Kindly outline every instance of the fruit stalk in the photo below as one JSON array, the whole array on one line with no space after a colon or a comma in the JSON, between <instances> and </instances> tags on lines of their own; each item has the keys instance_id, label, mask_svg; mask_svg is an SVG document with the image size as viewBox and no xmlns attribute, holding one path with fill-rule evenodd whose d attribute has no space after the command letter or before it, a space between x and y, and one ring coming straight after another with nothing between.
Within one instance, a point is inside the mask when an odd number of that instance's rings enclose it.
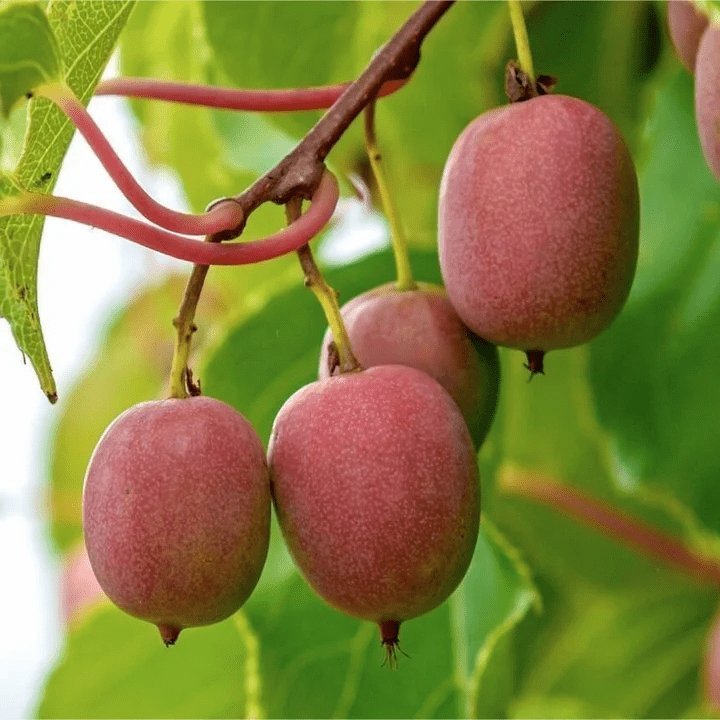
<instances>
[{"instance_id":1,"label":"fruit stalk","mask_svg":"<svg viewBox=\"0 0 720 720\"><path fill-rule=\"evenodd\" d=\"M209 268L207 265L195 265L189 277L177 315L173 320L176 333L170 375L170 396L174 398L185 398L191 395L200 395L200 388L199 383L194 383L188 363L192 339L197 327L194 321L195 314ZM214 242L213 236L208 236L205 242Z\"/></svg>"},{"instance_id":2,"label":"fruit stalk","mask_svg":"<svg viewBox=\"0 0 720 720\"><path fill-rule=\"evenodd\" d=\"M382 208L388 219L390 225L391 241L397 272L396 288L401 291L412 290L417 287L413 277L408 253L407 238L405 234L382 167L382 156L378 147L375 129L375 111L376 101L374 100L366 106L364 113L364 133L366 150L376 183L380 197Z\"/></svg>"},{"instance_id":3,"label":"fruit stalk","mask_svg":"<svg viewBox=\"0 0 720 720\"><path fill-rule=\"evenodd\" d=\"M351 343L342 318L337 298L337 293L325 280L315 261L309 244L305 244L296 251L304 276L305 286L311 290L320 304L330 327L337 356L340 373L358 371L361 367L352 350ZM286 204L286 216L289 224L293 224L300 215L301 209L301 200L297 198Z\"/></svg>"},{"instance_id":4,"label":"fruit stalk","mask_svg":"<svg viewBox=\"0 0 720 720\"><path fill-rule=\"evenodd\" d=\"M530 86L534 85L535 79L533 63L529 40L520 0L508 0L508 6L518 58L521 68L528 77Z\"/></svg>"}]
</instances>

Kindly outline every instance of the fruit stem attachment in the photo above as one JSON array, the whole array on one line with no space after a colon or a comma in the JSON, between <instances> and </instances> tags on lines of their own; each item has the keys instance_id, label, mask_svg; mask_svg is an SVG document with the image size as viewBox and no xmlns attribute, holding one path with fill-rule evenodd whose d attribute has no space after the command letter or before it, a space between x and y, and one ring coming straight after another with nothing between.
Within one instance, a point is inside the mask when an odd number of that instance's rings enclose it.
<instances>
[{"instance_id":1,"label":"fruit stem attachment","mask_svg":"<svg viewBox=\"0 0 720 720\"><path fill-rule=\"evenodd\" d=\"M309 244L305 244L297 250L298 259L304 274L304 285L312 291L322 308L331 331L337 359L337 366L340 373L353 372L361 369L360 364L354 354L350 342L339 307L337 293L326 281L316 263ZM286 217L289 224L294 223L301 214L302 199L298 197L289 201L286 205Z\"/></svg>"},{"instance_id":2,"label":"fruit stem attachment","mask_svg":"<svg viewBox=\"0 0 720 720\"><path fill-rule=\"evenodd\" d=\"M640 520L603 502L589 496L576 489L544 476L509 469L501 474L499 483L502 491L544 504L575 520L598 530L607 536L662 562L666 565L683 571L698 581L720 586L720 559L702 555L688 547L677 538L668 535Z\"/></svg>"},{"instance_id":3,"label":"fruit stem attachment","mask_svg":"<svg viewBox=\"0 0 720 720\"><path fill-rule=\"evenodd\" d=\"M534 70L532 57L528 35L520 0L508 0L508 6L519 63L522 70L528 77L530 86L534 86L535 80Z\"/></svg>"},{"instance_id":4,"label":"fruit stem attachment","mask_svg":"<svg viewBox=\"0 0 720 720\"><path fill-rule=\"evenodd\" d=\"M185 288L181 304L177 314L173 321L176 332L170 375L170 397L181 399L202 394L199 383L194 381L188 364L192 338L197 329L194 319L197 307L209 268L207 265L194 265ZM214 242L213 236L208 236L205 242Z\"/></svg>"},{"instance_id":5,"label":"fruit stem attachment","mask_svg":"<svg viewBox=\"0 0 720 720\"><path fill-rule=\"evenodd\" d=\"M364 109L364 133L366 150L379 193L382 207L390 223L391 240L397 272L396 288L401 291L416 289L416 284L413 278L409 257L406 237L382 167L382 156L378 147L375 126L375 112L376 100L374 99Z\"/></svg>"}]
</instances>

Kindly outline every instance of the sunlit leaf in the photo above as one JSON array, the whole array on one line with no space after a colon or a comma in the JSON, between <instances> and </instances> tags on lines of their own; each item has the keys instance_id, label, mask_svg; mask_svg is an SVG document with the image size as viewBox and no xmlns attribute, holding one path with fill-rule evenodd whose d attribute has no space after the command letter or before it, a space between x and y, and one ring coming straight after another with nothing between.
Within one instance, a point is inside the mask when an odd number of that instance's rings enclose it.
<instances>
[{"instance_id":1,"label":"sunlit leaf","mask_svg":"<svg viewBox=\"0 0 720 720\"><path fill-rule=\"evenodd\" d=\"M36 370L42 390L52 402L58 396L42 334L37 304L37 264L44 218L37 216L14 216L0 217L0 315L10 323L16 341L22 353L28 357ZM56 39L59 57L65 72L65 81L82 100L87 101L106 63L133 5L132 0L88 0L84 2L57 0L47 6L47 19ZM54 185L57 173L73 133L73 127L61 112L44 99L30 102L24 150L14 171L16 182L25 189L38 192L49 192Z\"/></svg>"},{"instance_id":2,"label":"sunlit leaf","mask_svg":"<svg viewBox=\"0 0 720 720\"><path fill-rule=\"evenodd\" d=\"M61 72L61 68L56 41L47 17L38 3L23 3L9 3L0 8L0 112L6 119L15 103L39 85L59 79Z\"/></svg>"}]
</instances>

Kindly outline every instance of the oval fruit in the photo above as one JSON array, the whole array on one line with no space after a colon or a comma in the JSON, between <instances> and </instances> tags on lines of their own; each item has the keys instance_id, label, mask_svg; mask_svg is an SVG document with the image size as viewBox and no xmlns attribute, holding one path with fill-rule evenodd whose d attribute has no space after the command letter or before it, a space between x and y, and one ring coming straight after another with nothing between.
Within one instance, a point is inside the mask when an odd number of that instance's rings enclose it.
<instances>
[{"instance_id":1,"label":"oval fruit","mask_svg":"<svg viewBox=\"0 0 720 720\"><path fill-rule=\"evenodd\" d=\"M695 105L698 133L705 158L708 165L716 177L720 180L720 25L711 25L704 34L698 50L695 71Z\"/></svg>"},{"instance_id":2,"label":"oval fruit","mask_svg":"<svg viewBox=\"0 0 720 720\"><path fill-rule=\"evenodd\" d=\"M166 644L173 644L182 628L213 623L228 617L240 607L257 583L268 550L270 503L269 483L264 451L259 438L245 418L228 405L212 398L197 397L141 403L124 412L107 428L94 451L86 475L83 496L83 514L85 541L92 568L101 586L113 602L128 613L157 625Z\"/></svg>"},{"instance_id":3,"label":"oval fruit","mask_svg":"<svg viewBox=\"0 0 720 720\"><path fill-rule=\"evenodd\" d=\"M426 372L447 390L461 409L477 448L482 443L491 425L497 403L499 379L499 362L497 350L493 345L473 336L461 322L441 287L421 282L416 289L399 291L392 282L355 297L343 306L341 311L354 354L364 368L392 364L406 365ZM320 357L319 378L330 377L329 347L333 339L329 329L325 334Z\"/></svg>"},{"instance_id":4,"label":"oval fruit","mask_svg":"<svg viewBox=\"0 0 720 720\"><path fill-rule=\"evenodd\" d=\"M696 57L701 38L708 24L708 17L698 10L693 3L687 0L670 0L667 5L667 16L669 33L677 55L689 72L693 73L695 69Z\"/></svg>"},{"instance_id":5,"label":"oval fruit","mask_svg":"<svg viewBox=\"0 0 720 720\"><path fill-rule=\"evenodd\" d=\"M274 424L268 453L273 495L279 522L291 553L311 587L332 606L351 615L378 623L389 652L396 646L399 623L437 607L454 590L468 567L477 537L479 518L479 490L475 451L463 417L448 393L427 374L410 367L394 365L376 367L315 382L297 391L282 407Z\"/></svg>"},{"instance_id":6,"label":"oval fruit","mask_svg":"<svg viewBox=\"0 0 720 720\"><path fill-rule=\"evenodd\" d=\"M440 190L439 219L439 251L441 268L448 296L463 322L476 334L494 343L541 354L549 350L573 346L587 341L609 325L627 298L635 270L638 248L638 187L633 163L622 137L604 113L582 100L560 95L547 95L492 110L475 119L459 136L446 163Z\"/></svg>"}]
</instances>

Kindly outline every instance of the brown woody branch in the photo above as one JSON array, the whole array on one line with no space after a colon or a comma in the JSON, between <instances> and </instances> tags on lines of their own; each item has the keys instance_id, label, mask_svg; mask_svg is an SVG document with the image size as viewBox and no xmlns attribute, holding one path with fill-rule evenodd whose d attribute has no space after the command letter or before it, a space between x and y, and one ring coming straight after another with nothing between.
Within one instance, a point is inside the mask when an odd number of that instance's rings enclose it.
<instances>
[{"instance_id":1,"label":"brown woody branch","mask_svg":"<svg viewBox=\"0 0 720 720\"><path fill-rule=\"evenodd\" d=\"M426 0L395 34L375 55L364 71L347 89L289 155L242 193L233 199L242 206L246 218L260 205L267 201L283 204L294 198L309 199L319 182L323 172L325 158L354 119L375 96L385 81L407 78L419 63L421 44L426 36L455 0ZM217 239L230 239L237 236L236 232Z\"/></svg>"}]
</instances>

